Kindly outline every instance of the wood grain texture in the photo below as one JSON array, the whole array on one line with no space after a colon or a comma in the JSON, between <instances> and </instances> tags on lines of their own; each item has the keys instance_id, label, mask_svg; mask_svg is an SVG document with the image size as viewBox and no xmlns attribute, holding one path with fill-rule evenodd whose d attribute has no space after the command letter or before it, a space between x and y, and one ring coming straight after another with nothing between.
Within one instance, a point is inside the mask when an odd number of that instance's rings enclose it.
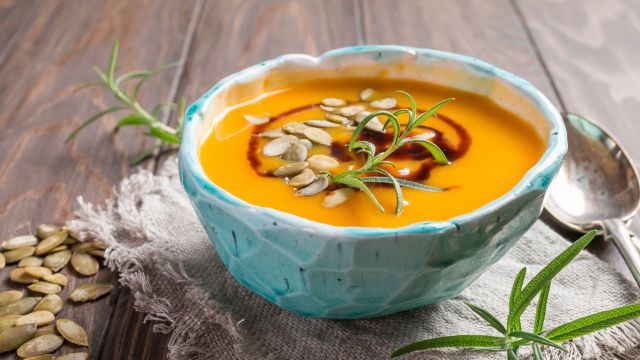
<instances>
[{"instance_id":1,"label":"wood grain texture","mask_svg":"<svg viewBox=\"0 0 640 360\"><path fill-rule=\"evenodd\" d=\"M151 1L131 2L127 0L101 1L48 1L38 2L25 0L17 2L22 6L38 7L29 19L29 10L16 9L16 2L0 8L0 19L18 19L19 10L23 11L29 22L18 35L20 41L2 40L12 46L6 54L0 68L0 128L0 220L0 239L24 233L40 222L62 222L70 216L75 204L75 197L81 195L90 201L100 202L111 193L111 187L130 172L128 164L148 143L140 132L128 130L113 134L114 118L99 122L68 146L62 143L70 131L82 121L113 101L108 95L96 89L83 94L73 95L73 90L78 84L96 80L90 69L93 63L105 67L114 39L121 39L123 70L130 70L133 63L137 67L152 68L178 59L190 18L193 1L163 3ZM110 358L128 358L129 354L115 353L110 343L122 335L128 335L129 323L114 330L109 327L113 309L120 300L133 312L129 297L119 298L120 291L114 291L110 296L93 303L78 305L67 304L60 316L73 319L87 328L92 339L91 358L99 358L103 349L109 348ZM169 72L149 83L142 101L153 103L167 100L173 77ZM100 280L116 283L117 276L104 269L97 278L70 278L69 290L84 282ZM163 358L165 345L147 349L150 358ZM139 315L132 315L139 332L150 332L150 325L143 325ZM7 280L8 270L0 273L3 288L11 286ZM0 26L4 30L10 25L3 21ZM78 350L65 345L63 351ZM155 336L161 345L164 341L162 336ZM11 354L4 354L0 358L11 358Z\"/></svg>"},{"instance_id":2,"label":"wood grain texture","mask_svg":"<svg viewBox=\"0 0 640 360\"><path fill-rule=\"evenodd\" d=\"M640 20L640 2L632 0L613 0L604 2L595 0L576 1L552 0L515 0L514 4L522 15L524 21L529 28L535 44L560 96L564 110L578 113L592 120L611 132L627 150L636 165L640 165L640 120L638 116L640 112ZM599 257L612 264L631 280L631 275L614 245L600 241L593 246ZM640 235L640 216L636 216L631 228Z\"/></svg>"}]
</instances>

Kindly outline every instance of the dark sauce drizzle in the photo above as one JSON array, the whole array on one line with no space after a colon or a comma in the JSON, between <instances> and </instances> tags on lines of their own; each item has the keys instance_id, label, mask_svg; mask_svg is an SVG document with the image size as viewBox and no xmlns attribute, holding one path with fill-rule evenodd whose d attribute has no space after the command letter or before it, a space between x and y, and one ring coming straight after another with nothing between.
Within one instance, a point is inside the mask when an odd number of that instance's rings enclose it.
<instances>
[{"instance_id":1,"label":"dark sauce drizzle","mask_svg":"<svg viewBox=\"0 0 640 360\"><path fill-rule=\"evenodd\" d=\"M400 148L387 158L391 161L398 160L412 160L420 162L419 168L411 171L408 175L394 174L397 178L421 182L428 179L433 168L439 166L428 151L419 144L409 144ZM455 146L445 138L441 131L427 126L420 126L418 132L430 131L435 135L428 140L439 146L451 162L461 158L466 154L471 144L471 137L462 125L445 115L437 114L438 118L453 128L459 137L459 144ZM258 156L258 135L266 129L268 123L254 126L247 154L247 158L257 175L271 177L271 173L260 171L261 162ZM389 147L393 140L393 134L389 132L381 133L365 129L360 135L360 139L373 143L379 151L383 151ZM332 156L342 162L347 162L357 160L356 155L348 151L347 144L339 141L333 141L330 151ZM298 113L319 107L319 103L297 107L270 118L270 122L276 121ZM420 113L425 110L416 110Z\"/></svg>"}]
</instances>

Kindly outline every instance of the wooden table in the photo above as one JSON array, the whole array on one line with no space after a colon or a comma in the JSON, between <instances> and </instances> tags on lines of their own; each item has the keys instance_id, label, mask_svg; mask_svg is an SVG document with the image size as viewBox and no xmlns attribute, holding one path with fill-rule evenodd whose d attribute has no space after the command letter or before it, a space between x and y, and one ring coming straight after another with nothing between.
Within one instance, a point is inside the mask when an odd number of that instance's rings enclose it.
<instances>
[{"instance_id":1,"label":"wooden table","mask_svg":"<svg viewBox=\"0 0 640 360\"><path fill-rule=\"evenodd\" d=\"M41 222L62 222L72 216L77 195L97 203L109 196L113 185L136 169L127 165L150 141L135 128L114 133L115 117L102 121L69 145L62 144L67 134L83 120L113 102L109 95L98 90L76 95L72 92L79 83L94 81L93 63L105 68L111 46L117 38L121 43L121 60L125 70L154 67L177 60L184 62L177 70L153 79L142 99L150 104L185 97L190 103L222 77L260 61L291 52L318 54L333 48L370 43L399 44L453 51L477 57L530 80L562 110L576 111L603 124L621 141L633 157L640 158L640 2L633 0L460 0L450 1L428 0L211 0L139 1L125 0L0 0L0 239L23 233ZM164 359L169 335L152 333L153 322L144 322L145 315L134 311L134 298L128 290L117 285L117 275L103 269L98 277L117 286L111 295L95 303L66 307L62 314L86 326L92 340L92 359ZM613 247L602 242L593 248L603 259L624 270L624 265ZM12 287L3 271L2 290ZM74 279L70 287L95 279ZM158 157L144 166L151 169L162 159Z\"/></svg>"}]
</instances>

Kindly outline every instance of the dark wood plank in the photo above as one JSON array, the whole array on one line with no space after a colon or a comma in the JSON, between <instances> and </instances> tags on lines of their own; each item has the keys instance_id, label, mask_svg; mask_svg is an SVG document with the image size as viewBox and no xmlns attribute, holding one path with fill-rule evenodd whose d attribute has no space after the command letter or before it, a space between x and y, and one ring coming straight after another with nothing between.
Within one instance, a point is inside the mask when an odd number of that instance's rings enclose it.
<instances>
[{"instance_id":1,"label":"dark wood plank","mask_svg":"<svg viewBox=\"0 0 640 360\"><path fill-rule=\"evenodd\" d=\"M30 25L41 2L34 0L30 1L10 0L0 1L0 67L5 58L18 43L26 28Z\"/></svg>"},{"instance_id":2,"label":"dark wood plank","mask_svg":"<svg viewBox=\"0 0 640 360\"><path fill-rule=\"evenodd\" d=\"M40 222L62 222L70 216L75 204L75 197L81 195L90 201L101 201L111 193L111 187L132 170L127 164L149 143L139 131L127 130L113 134L114 117L98 123L69 145L62 144L69 132L83 120L113 102L107 94L96 89L81 95L73 95L73 90L78 84L94 80L90 65L97 64L105 67L114 39L121 39L123 70L130 70L134 67L151 68L179 59L195 1L169 2L89 1L43 1L16 44L7 54L0 68L0 109L0 125L3 130L0 136L0 203L0 239L24 233ZM131 308L132 296L115 290L111 295L94 303L79 305L67 305L60 315L73 319L88 328L92 342L92 358L96 358L121 336L132 336L126 323L115 328L109 326L113 315L112 308L118 304ZM174 74L169 73L150 81L142 101L152 104L168 99ZM156 336L150 341L142 334L142 338L129 338L132 343L157 343L155 347L147 347L148 358L163 358L167 337ZM98 275L98 280L117 283L117 276L105 270ZM143 334L150 333L151 324L142 325L141 316L131 317ZM81 279L71 276L69 289L96 278ZM132 358L129 353L115 353L110 349L107 358ZM6 268L0 275L3 289L10 286L6 279L9 273ZM3 12L1 17L18 17L17 12L12 15ZM63 351L78 350L64 345ZM0 358L11 358L8 353ZM31 1L18 1L26 5Z\"/></svg>"},{"instance_id":3,"label":"dark wood plank","mask_svg":"<svg viewBox=\"0 0 640 360\"><path fill-rule=\"evenodd\" d=\"M578 1L518 0L514 3L530 30L535 43L561 97L565 110L576 112L598 123L610 131L628 151L636 164L640 166L640 129L638 115L640 111L640 59L640 24L637 20L640 16L640 3L633 0L614 0L605 2L594 0ZM613 245L609 243L599 243L596 249L598 255L632 279L623 260ZM640 233L640 217L636 217L631 227L636 233Z\"/></svg>"}]
</instances>

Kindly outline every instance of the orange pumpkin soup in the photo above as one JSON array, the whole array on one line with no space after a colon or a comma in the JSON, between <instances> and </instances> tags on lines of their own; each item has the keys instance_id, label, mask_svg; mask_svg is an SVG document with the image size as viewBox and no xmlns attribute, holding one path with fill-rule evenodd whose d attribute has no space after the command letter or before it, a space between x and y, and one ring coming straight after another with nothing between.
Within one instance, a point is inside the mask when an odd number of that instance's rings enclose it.
<instances>
[{"instance_id":1,"label":"orange pumpkin soup","mask_svg":"<svg viewBox=\"0 0 640 360\"><path fill-rule=\"evenodd\" d=\"M544 142L529 123L484 97L450 88L406 80L368 79L351 78L304 82L274 91L232 106L217 116L208 136L203 139L199 154L206 175L215 183L236 196L254 205L272 208L319 222L338 226L399 227L418 222L446 220L470 212L507 193L540 158L545 148ZM367 184L384 209L384 213L379 210L365 192L358 190L340 190L344 185L332 183L331 176L324 175L323 170L334 176L345 171L360 168L365 157L347 148L355 127L366 113L384 109L393 112L400 108L410 108L410 100L396 91L400 89L411 94L415 100L419 114L445 98L455 98L409 134L410 138L427 139L441 148L450 164L438 164L426 148L418 144L405 145L386 158L395 164L381 166L395 177L428 185L443 190L435 192L402 187L403 209L400 215L395 215L396 195L393 187L387 184ZM358 138L374 144L378 155L393 143L393 130L390 126L381 132L381 126L387 119L379 115ZM320 176L330 180L318 193L303 190L318 185ZM402 114L397 117L401 124L406 124L409 116ZM284 153L281 143L285 136L290 140Z\"/></svg>"}]
</instances>

